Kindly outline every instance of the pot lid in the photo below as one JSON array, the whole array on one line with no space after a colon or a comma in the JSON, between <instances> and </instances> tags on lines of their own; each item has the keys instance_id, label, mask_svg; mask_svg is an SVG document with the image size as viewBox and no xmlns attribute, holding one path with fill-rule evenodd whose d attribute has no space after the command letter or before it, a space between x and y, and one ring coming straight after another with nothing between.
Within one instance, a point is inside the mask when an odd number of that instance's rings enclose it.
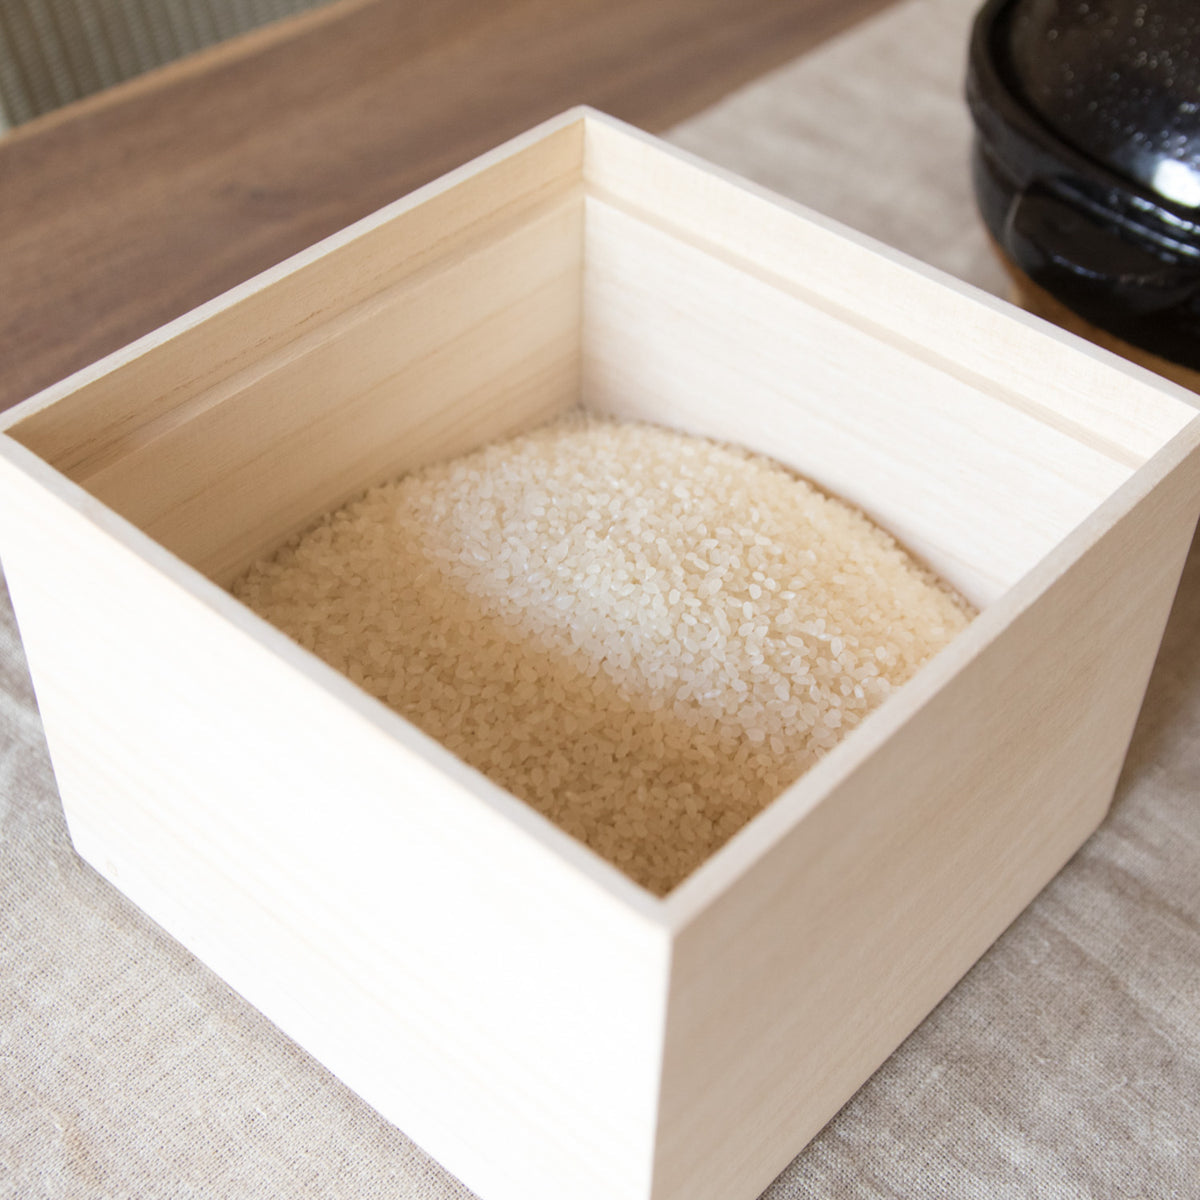
<instances>
[{"instance_id":1,"label":"pot lid","mask_svg":"<svg viewBox=\"0 0 1200 1200\"><path fill-rule=\"evenodd\" d=\"M1170 202L1191 209L1200 209L1200 0L1015 0L1001 36L1011 83L1036 115L1057 135L1089 157Z\"/></svg>"},{"instance_id":2,"label":"pot lid","mask_svg":"<svg viewBox=\"0 0 1200 1200\"><path fill-rule=\"evenodd\" d=\"M1012 267L1088 322L1145 351L1200 371L1200 0L985 0L973 27L965 88L976 130L971 161L975 195L986 226Z\"/></svg>"}]
</instances>

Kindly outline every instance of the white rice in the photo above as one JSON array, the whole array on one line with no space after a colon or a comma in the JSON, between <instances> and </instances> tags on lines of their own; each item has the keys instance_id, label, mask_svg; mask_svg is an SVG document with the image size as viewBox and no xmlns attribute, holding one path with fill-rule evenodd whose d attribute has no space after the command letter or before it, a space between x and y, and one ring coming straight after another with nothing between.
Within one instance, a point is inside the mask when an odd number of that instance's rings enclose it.
<instances>
[{"instance_id":1,"label":"white rice","mask_svg":"<svg viewBox=\"0 0 1200 1200\"><path fill-rule=\"evenodd\" d=\"M575 416L371 489L250 569L232 589L250 607L655 893L665 894L802 773L968 623L973 610L859 512L822 494L778 464L741 450L655 427Z\"/></svg>"}]
</instances>

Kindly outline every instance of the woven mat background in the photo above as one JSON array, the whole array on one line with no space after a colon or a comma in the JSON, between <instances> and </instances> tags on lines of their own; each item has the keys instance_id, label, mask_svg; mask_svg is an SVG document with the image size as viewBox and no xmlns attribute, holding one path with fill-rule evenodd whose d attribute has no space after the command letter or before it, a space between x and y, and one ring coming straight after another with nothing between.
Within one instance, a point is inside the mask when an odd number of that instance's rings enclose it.
<instances>
[{"instance_id":1,"label":"woven mat background","mask_svg":"<svg viewBox=\"0 0 1200 1200\"><path fill-rule=\"evenodd\" d=\"M982 1198L1200 1196L1200 554L1192 555L1110 819L957 988L768 1190L771 1200L829 1197ZM206 1197L451 1200L469 1193L82 864L69 844L12 615L0 593L0 1197L172 1198ZM990 289L1003 287L975 222L965 172L968 129L959 90L970 0L913 0L744 91L674 132L675 141Z\"/></svg>"}]
</instances>

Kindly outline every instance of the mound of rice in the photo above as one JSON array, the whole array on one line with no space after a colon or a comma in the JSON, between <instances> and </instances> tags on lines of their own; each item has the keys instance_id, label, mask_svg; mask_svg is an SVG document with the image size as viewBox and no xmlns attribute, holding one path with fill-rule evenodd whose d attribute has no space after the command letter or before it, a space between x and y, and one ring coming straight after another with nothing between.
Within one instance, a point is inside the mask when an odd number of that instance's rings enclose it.
<instances>
[{"instance_id":1,"label":"mound of rice","mask_svg":"<svg viewBox=\"0 0 1200 1200\"><path fill-rule=\"evenodd\" d=\"M973 610L866 518L761 456L652 426L573 416L370 490L250 569L232 589L251 608L656 894L665 894L800 775L968 623Z\"/></svg>"}]
</instances>

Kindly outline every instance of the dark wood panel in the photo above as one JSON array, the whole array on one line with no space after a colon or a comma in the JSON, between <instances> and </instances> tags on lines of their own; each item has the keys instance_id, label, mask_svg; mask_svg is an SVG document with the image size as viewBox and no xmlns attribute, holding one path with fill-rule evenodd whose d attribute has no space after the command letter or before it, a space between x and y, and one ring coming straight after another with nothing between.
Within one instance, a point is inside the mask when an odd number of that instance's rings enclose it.
<instances>
[{"instance_id":1,"label":"dark wood panel","mask_svg":"<svg viewBox=\"0 0 1200 1200\"><path fill-rule=\"evenodd\" d=\"M545 117L576 103L587 102L651 130L661 130L883 5L888 0L439 0L435 3L344 0L327 10L243 39L33 122L0 142L0 408L18 400Z\"/></svg>"}]
</instances>

